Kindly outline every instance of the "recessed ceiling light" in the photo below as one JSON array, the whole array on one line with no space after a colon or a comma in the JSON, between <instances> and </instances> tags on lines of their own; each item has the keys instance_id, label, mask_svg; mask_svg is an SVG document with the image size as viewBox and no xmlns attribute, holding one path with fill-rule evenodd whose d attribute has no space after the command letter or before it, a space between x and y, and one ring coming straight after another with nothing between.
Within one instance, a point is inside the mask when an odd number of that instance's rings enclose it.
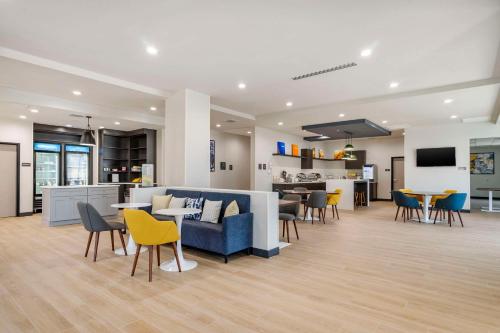
<instances>
[{"instance_id":1,"label":"recessed ceiling light","mask_svg":"<svg viewBox=\"0 0 500 333\"><path fill-rule=\"evenodd\" d=\"M360 55L363 57L368 57L372 54L372 50L370 49L365 49L361 51Z\"/></svg>"},{"instance_id":2,"label":"recessed ceiling light","mask_svg":"<svg viewBox=\"0 0 500 333\"><path fill-rule=\"evenodd\" d=\"M338 117L344 117L346 115L342 113L338 115L340 116Z\"/></svg>"},{"instance_id":3,"label":"recessed ceiling light","mask_svg":"<svg viewBox=\"0 0 500 333\"><path fill-rule=\"evenodd\" d=\"M451 115L450 118L452 119L456 119L457 117L457 115Z\"/></svg>"},{"instance_id":4,"label":"recessed ceiling light","mask_svg":"<svg viewBox=\"0 0 500 333\"><path fill-rule=\"evenodd\" d=\"M32 113L38 113L39 111L39 110L35 108L31 108L30 111Z\"/></svg>"},{"instance_id":5,"label":"recessed ceiling light","mask_svg":"<svg viewBox=\"0 0 500 333\"><path fill-rule=\"evenodd\" d=\"M387 120L383 120L382 123L382 124L386 124L388 121Z\"/></svg>"},{"instance_id":6,"label":"recessed ceiling light","mask_svg":"<svg viewBox=\"0 0 500 333\"><path fill-rule=\"evenodd\" d=\"M121 123L117 121L115 121L114 124L116 125L120 125Z\"/></svg>"},{"instance_id":7,"label":"recessed ceiling light","mask_svg":"<svg viewBox=\"0 0 500 333\"><path fill-rule=\"evenodd\" d=\"M322 135L318 138L323 139L329 139L329 137L324 135Z\"/></svg>"},{"instance_id":8,"label":"recessed ceiling light","mask_svg":"<svg viewBox=\"0 0 500 333\"><path fill-rule=\"evenodd\" d=\"M221 124L216 124L216 127L219 128L221 127Z\"/></svg>"},{"instance_id":9,"label":"recessed ceiling light","mask_svg":"<svg viewBox=\"0 0 500 333\"><path fill-rule=\"evenodd\" d=\"M407 134L404 132L401 134L404 136Z\"/></svg>"},{"instance_id":10,"label":"recessed ceiling light","mask_svg":"<svg viewBox=\"0 0 500 333\"><path fill-rule=\"evenodd\" d=\"M66 124L65 126L70 128L74 126L70 124Z\"/></svg>"},{"instance_id":11,"label":"recessed ceiling light","mask_svg":"<svg viewBox=\"0 0 500 333\"><path fill-rule=\"evenodd\" d=\"M146 51L148 54L152 55L156 55L158 54L158 50L155 46L149 45L151 46L147 46Z\"/></svg>"},{"instance_id":12,"label":"recessed ceiling light","mask_svg":"<svg viewBox=\"0 0 500 333\"><path fill-rule=\"evenodd\" d=\"M241 89L245 89L246 88L246 84L242 82L238 84L238 88Z\"/></svg>"},{"instance_id":13,"label":"recessed ceiling light","mask_svg":"<svg viewBox=\"0 0 500 333\"><path fill-rule=\"evenodd\" d=\"M99 129L104 129L104 126L99 126Z\"/></svg>"},{"instance_id":14,"label":"recessed ceiling light","mask_svg":"<svg viewBox=\"0 0 500 333\"><path fill-rule=\"evenodd\" d=\"M150 111L156 111L157 110L156 106L151 106L150 109Z\"/></svg>"},{"instance_id":15,"label":"recessed ceiling light","mask_svg":"<svg viewBox=\"0 0 500 333\"><path fill-rule=\"evenodd\" d=\"M78 90L76 90L72 91L73 94L77 96L83 95L82 94L82 92Z\"/></svg>"},{"instance_id":16,"label":"recessed ceiling light","mask_svg":"<svg viewBox=\"0 0 500 333\"><path fill-rule=\"evenodd\" d=\"M252 134L252 132L251 131L247 131L247 134Z\"/></svg>"},{"instance_id":17,"label":"recessed ceiling light","mask_svg":"<svg viewBox=\"0 0 500 333\"><path fill-rule=\"evenodd\" d=\"M20 115L19 118L22 119L26 119L28 118L24 115Z\"/></svg>"},{"instance_id":18,"label":"recessed ceiling light","mask_svg":"<svg viewBox=\"0 0 500 333\"><path fill-rule=\"evenodd\" d=\"M442 102L445 104L449 104L453 102L455 100L451 99L446 99Z\"/></svg>"},{"instance_id":19,"label":"recessed ceiling light","mask_svg":"<svg viewBox=\"0 0 500 333\"><path fill-rule=\"evenodd\" d=\"M282 126L284 123L280 121L280 122L277 123L278 126Z\"/></svg>"},{"instance_id":20,"label":"recessed ceiling light","mask_svg":"<svg viewBox=\"0 0 500 333\"><path fill-rule=\"evenodd\" d=\"M290 101L286 103L286 106L289 107L293 106L293 102Z\"/></svg>"},{"instance_id":21,"label":"recessed ceiling light","mask_svg":"<svg viewBox=\"0 0 500 333\"><path fill-rule=\"evenodd\" d=\"M389 85L390 88L397 88L399 86L399 82L391 82Z\"/></svg>"}]
</instances>

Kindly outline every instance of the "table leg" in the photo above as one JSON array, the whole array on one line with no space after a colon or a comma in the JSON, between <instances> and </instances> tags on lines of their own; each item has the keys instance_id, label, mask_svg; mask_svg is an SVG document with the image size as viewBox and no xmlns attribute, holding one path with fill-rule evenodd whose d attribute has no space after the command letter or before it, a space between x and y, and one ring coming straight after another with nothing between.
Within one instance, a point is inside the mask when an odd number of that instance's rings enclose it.
<instances>
[{"instance_id":1,"label":"table leg","mask_svg":"<svg viewBox=\"0 0 500 333\"><path fill-rule=\"evenodd\" d=\"M496 212L496 213L500 212L500 208L497 208L493 207L493 191L488 191L488 207L482 207L482 209L480 210L487 212Z\"/></svg>"},{"instance_id":2,"label":"table leg","mask_svg":"<svg viewBox=\"0 0 500 333\"><path fill-rule=\"evenodd\" d=\"M190 260L185 260L183 254L181 240L179 239L176 244L179 261L179 263L183 272L193 269L197 267L197 262ZM174 257L172 260L164 262L160 265L160 269L169 272L178 272L178 268L177 263ZM182 227L183 215L175 216L177 226L179 234L181 234Z\"/></svg>"},{"instance_id":3,"label":"table leg","mask_svg":"<svg viewBox=\"0 0 500 333\"><path fill-rule=\"evenodd\" d=\"M423 221L425 223L430 223L431 221L429 217L429 207L432 196L426 196L428 195L424 196L424 205L423 210L424 214Z\"/></svg>"}]
</instances>

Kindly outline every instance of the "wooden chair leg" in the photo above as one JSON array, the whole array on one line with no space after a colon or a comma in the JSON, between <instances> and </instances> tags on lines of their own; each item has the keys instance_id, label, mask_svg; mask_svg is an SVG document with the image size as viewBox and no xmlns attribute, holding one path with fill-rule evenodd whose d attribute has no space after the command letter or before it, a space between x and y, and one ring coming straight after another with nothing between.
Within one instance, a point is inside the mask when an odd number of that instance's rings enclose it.
<instances>
[{"instance_id":1,"label":"wooden chair leg","mask_svg":"<svg viewBox=\"0 0 500 333\"><path fill-rule=\"evenodd\" d=\"M450 211L448 211L448 221L450 228L451 226L451 220Z\"/></svg>"},{"instance_id":2,"label":"wooden chair leg","mask_svg":"<svg viewBox=\"0 0 500 333\"><path fill-rule=\"evenodd\" d=\"M122 246L124 250L125 256L128 256L127 250L121 230L118 231L118 232Z\"/></svg>"},{"instance_id":3,"label":"wooden chair leg","mask_svg":"<svg viewBox=\"0 0 500 333\"><path fill-rule=\"evenodd\" d=\"M454 216L453 211L450 211L451 216L452 220L452 222L455 222L455 220Z\"/></svg>"},{"instance_id":4,"label":"wooden chair leg","mask_svg":"<svg viewBox=\"0 0 500 333\"><path fill-rule=\"evenodd\" d=\"M436 223L436 222L439 210L436 210L435 214L434 223L435 225Z\"/></svg>"},{"instance_id":5,"label":"wooden chair leg","mask_svg":"<svg viewBox=\"0 0 500 333\"><path fill-rule=\"evenodd\" d=\"M110 230L110 234L111 240L112 251L114 251L115 250L114 245L114 234L113 230Z\"/></svg>"},{"instance_id":6,"label":"wooden chair leg","mask_svg":"<svg viewBox=\"0 0 500 333\"><path fill-rule=\"evenodd\" d=\"M289 234L289 227L288 220L284 221L286 224L286 230L287 238L287 242L290 243Z\"/></svg>"},{"instance_id":7,"label":"wooden chair leg","mask_svg":"<svg viewBox=\"0 0 500 333\"><path fill-rule=\"evenodd\" d=\"M89 250L90 246L93 236L94 233L93 232L89 232L89 235L86 249L85 253L85 257L87 257Z\"/></svg>"},{"instance_id":8,"label":"wooden chair leg","mask_svg":"<svg viewBox=\"0 0 500 333\"><path fill-rule=\"evenodd\" d=\"M285 222L283 219L282 224L283 229L282 232L282 238L286 237L285 236Z\"/></svg>"},{"instance_id":9,"label":"wooden chair leg","mask_svg":"<svg viewBox=\"0 0 500 333\"><path fill-rule=\"evenodd\" d=\"M314 224L314 209L315 208L311 207L311 223ZM309 210L309 207L308 208Z\"/></svg>"},{"instance_id":10,"label":"wooden chair leg","mask_svg":"<svg viewBox=\"0 0 500 333\"><path fill-rule=\"evenodd\" d=\"M156 246L157 258L157 264L159 268L160 265L160 245L158 245Z\"/></svg>"},{"instance_id":11,"label":"wooden chair leg","mask_svg":"<svg viewBox=\"0 0 500 333\"><path fill-rule=\"evenodd\" d=\"M179 260L179 259L176 247L176 242L172 242L174 243L171 243L172 248L174 253L178 268L178 271L181 272L182 272L181 267Z\"/></svg>"},{"instance_id":12,"label":"wooden chair leg","mask_svg":"<svg viewBox=\"0 0 500 333\"><path fill-rule=\"evenodd\" d=\"M100 232L96 232L96 237L94 243L94 256L93 260L94 262L96 261L98 248L99 238Z\"/></svg>"},{"instance_id":13,"label":"wooden chair leg","mask_svg":"<svg viewBox=\"0 0 500 333\"><path fill-rule=\"evenodd\" d=\"M394 220L397 221L398 215L400 210L400 206L398 206L397 209L396 215Z\"/></svg>"},{"instance_id":14,"label":"wooden chair leg","mask_svg":"<svg viewBox=\"0 0 500 333\"><path fill-rule=\"evenodd\" d=\"M293 224L294 226L297 239L298 241L299 239L299 237L297 229L296 222L297 221L293 220Z\"/></svg>"},{"instance_id":15,"label":"wooden chair leg","mask_svg":"<svg viewBox=\"0 0 500 333\"><path fill-rule=\"evenodd\" d=\"M462 227L464 227L460 212L461 211L457 211L457 214L458 216Z\"/></svg>"},{"instance_id":16,"label":"wooden chair leg","mask_svg":"<svg viewBox=\"0 0 500 333\"><path fill-rule=\"evenodd\" d=\"M323 216L323 221L325 225L326 223L326 205L325 208L322 208Z\"/></svg>"},{"instance_id":17,"label":"wooden chair leg","mask_svg":"<svg viewBox=\"0 0 500 333\"><path fill-rule=\"evenodd\" d=\"M305 222L306 218L308 211L309 207L305 206L304 206L305 208L304 213L304 217L303 219Z\"/></svg>"},{"instance_id":18,"label":"wooden chair leg","mask_svg":"<svg viewBox=\"0 0 500 333\"><path fill-rule=\"evenodd\" d=\"M332 213L332 219L336 218L335 217L335 214L334 205L331 205Z\"/></svg>"},{"instance_id":19,"label":"wooden chair leg","mask_svg":"<svg viewBox=\"0 0 500 333\"><path fill-rule=\"evenodd\" d=\"M339 220L340 220L339 214L338 211L337 205L335 205L335 209L338 221Z\"/></svg>"},{"instance_id":20,"label":"wooden chair leg","mask_svg":"<svg viewBox=\"0 0 500 333\"><path fill-rule=\"evenodd\" d=\"M152 245L148 245L149 259L149 282L152 282L152 269L153 257L153 253L154 249Z\"/></svg>"},{"instance_id":21,"label":"wooden chair leg","mask_svg":"<svg viewBox=\"0 0 500 333\"><path fill-rule=\"evenodd\" d=\"M138 260L140 252L142 246L141 244L137 244L136 253L134 259L133 266L131 274L131 276L134 276Z\"/></svg>"},{"instance_id":22,"label":"wooden chair leg","mask_svg":"<svg viewBox=\"0 0 500 333\"><path fill-rule=\"evenodd\" d=\"M419 223L421 223L420 215L418 209L415 209L418 219Z\"/></svg>"}]
</instances>

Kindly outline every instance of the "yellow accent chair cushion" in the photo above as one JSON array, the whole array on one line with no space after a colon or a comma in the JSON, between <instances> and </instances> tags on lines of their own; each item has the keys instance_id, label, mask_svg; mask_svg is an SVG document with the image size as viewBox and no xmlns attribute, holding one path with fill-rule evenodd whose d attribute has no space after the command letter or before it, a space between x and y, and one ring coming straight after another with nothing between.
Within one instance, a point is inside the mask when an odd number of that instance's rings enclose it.
<instances>
[{"instance_id":1,"label":"yellow accent chair cushion","mask_svg":"<svg viewBox=\"0 0 500 333\"><path fill-rule=\"evenodd\" d=\"M336 194L330 193L332 194L327 194L327 205L337 205L339 202L343 192L343 190L339 188L335 189Z\"/></svg>"},{"instance_id":2,"label":"yellow accent chair cushion","mask_svg":"<svg viewBox=\"0 0 500 333\"><path fill-rule=\"evenodd\" d=\"M124 209L124 216L126 223L135 242L138 244L149 246L150 245L160 245L174 242L180 239L176 224L172 221L159 221L145 211L141 210Z\"/></svg>"}]
</instances>

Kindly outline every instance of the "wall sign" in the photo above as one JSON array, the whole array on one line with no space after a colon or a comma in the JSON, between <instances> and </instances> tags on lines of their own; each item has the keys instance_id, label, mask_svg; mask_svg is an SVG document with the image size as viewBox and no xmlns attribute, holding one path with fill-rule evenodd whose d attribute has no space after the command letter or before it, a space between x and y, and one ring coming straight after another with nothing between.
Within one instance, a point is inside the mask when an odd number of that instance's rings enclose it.
<instances>
[{"instance_id":1,"label":"wall sign","mask_svg":"<svg viewBox=\"0 0 500 333\"><path fill-rule=\"evenodd\" d=\"M215 140L210 140L210 172L215 172Z\"/></svg>"},{"instance_id":2,"label":"wall sign","mask_svg":"<svg viewBox=\"0 0 500 333\"><path fill-rule=\"evenodd\" d=\"M27 162L22 162L21 165L23 167L30 167L31 165L31 163Z\"/></svg>"},{"instance_id":3,"label":"wall sign","mask_svg":"<svg viewBox=\"0 0 500 333\"><path fill-rule=\"evenodd\" d=\"M34 150L37 151L56 152L60 152L61 150L61 145L59 144L45 143L39 142L35 142L34 145Z\"/></svg>"}]
</instances>

